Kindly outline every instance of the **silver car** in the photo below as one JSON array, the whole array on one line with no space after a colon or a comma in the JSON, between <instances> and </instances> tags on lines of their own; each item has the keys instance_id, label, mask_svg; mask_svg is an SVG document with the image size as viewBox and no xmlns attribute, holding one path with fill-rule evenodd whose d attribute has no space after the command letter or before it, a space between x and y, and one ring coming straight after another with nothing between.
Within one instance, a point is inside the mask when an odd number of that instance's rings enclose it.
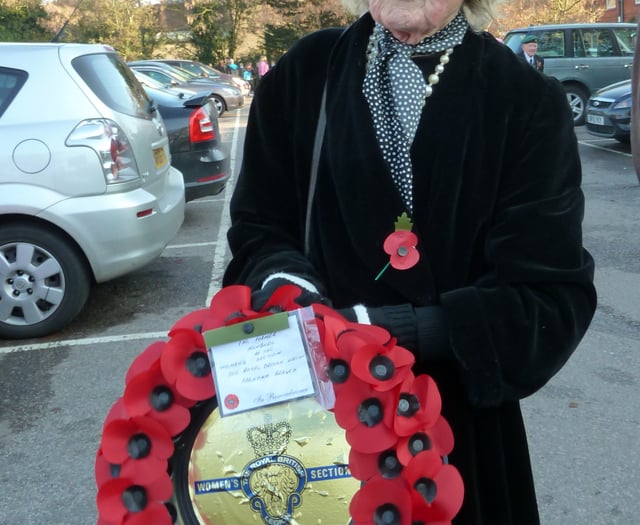
<instances>
[{"instance_id":1,"label":"silver car","mask_svg":"<svg viewBox=\"0 0 640 525\"><path fill-rule=\"evenodd\" d=\"M536 53L544 58L544 73L558 79L564 86L568 101L572 109L576 126L584 124L588 98L598 89L616 82L630 79L633 59L636 31L636 23L585 23L577 24L542 25L519 28L508 32L503 42L516 53L520 52L522 39L529 34L538 37L538 48Z\"/></svg>"},{"instance_id":2,"label":"silver car","mask_svg":"<svg viewBox=\"0 0 640 525\"><path fill-rule=\"evenodd\" d=\"M131 68L156 80L163 84L196 90L209 92L217 108L218 116L222 116L226 112L241 108L245 104L241 90L232 83L196 75L187 70L172 66L159 60L141 60L127 63Z\"/></svg>"},{"instance_id":3,"label":"silver car","mask_svg":"<svg viewBox=\"0 0 640 525\"><path fill-rule=\"evenodd\" d=\"M111 47L101 45L0 43L0 338L38 337L60 330L80 312L86 302L93 282L103 282L140 268L156 258L178 231L184 219L184 186L182 174L172 167L167 135L163 120L128 67ZM45 91L47 104L41 103Z\"/></svg>"}]
</instances>

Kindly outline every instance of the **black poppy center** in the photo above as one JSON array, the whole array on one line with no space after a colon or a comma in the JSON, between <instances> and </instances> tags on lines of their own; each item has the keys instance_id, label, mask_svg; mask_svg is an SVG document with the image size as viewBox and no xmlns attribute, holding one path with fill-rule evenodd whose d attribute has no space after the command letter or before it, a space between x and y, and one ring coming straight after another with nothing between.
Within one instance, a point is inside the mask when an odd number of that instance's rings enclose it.
<instances>
[{"instance_id":1,"label":"black poppy center","mask_svg":"<svg viewBox=\"0 0 640 525\"><path fill-rule=\"evenodd\" d=\"M115 464L111 464L110 462L109 467L109 473L112 478L114 478L119 477L121 470L121 465Z\"/></svg>"},{"instance_id":2,"label":"black poppy center","mask_svg":"<svg viewBox=\"0 0 640 525\"><path fill-rule=\"evenodd\" d=\"M431 449L431 440L426 434L422 433L417 433L412 436L409 441L408 446L409 451L414 457L421 452Z\"/></svg>"},{"instance_id":3,"label":"black poppy center","mask_svg":"<svg viewBox=\"0 0 640 525\"><path fill-rule=\"evenodd\" d=\"M344 360L338 359L331 359L327 370L327 374L330 380L334 383L340 384L346 382L349 376L350 372L349 366Z\"/></svg>"},{"instance_id":4,"label":"black poppy center","mask_svg":"<svg viewBox=\"0 0 640 525\"><path fill-rule=\"evenodd\" d=\"M210 372L210 365L208 357L205 352L198 351L191 354L186 361L186 367L189 372L195 377L200 378L207 376Z\"/></svg>"},{"instance_id":5,"label":"black poppy center","mask_svg":"<svg viewBox=\"0 0 640 525\"><path fill-rule=\"evenodd\" d=\"M150 454L151 450L151 441L148 436L142 433L139 433L132 436L129 440L127 447L127 451L129 456L134 459L142 459L146 457Z\"/></svg>"},{"instance_id":6,"label":"black poppy center","mask_svg":"<svg viewBox=\"0 0 640 525\"><path fill-rule=\"evenodd\" d=\"M435 500L437 493L437 485L432 479L428 478L421 478L416 481L414 485L414 489L424 498L427 503L431 504Z\"/></svg>"},{"instance_id":7,"label":"black poppy center","mask_svg":"<svg viewBox=\"0 0 640 525\"><path fill-rule=\"evenodd\" d=\"M395 451L389 450L380 454L378 458L378 469L382 476L389 479L397 477L403 469L402 465L398 459Z\"/></svg>"},{"instance_id":8,"label":"black poppy center","mask_svg":"<svg viewBox=\"0 0 640 525\"><path fill-rule=\"evenodd\" d=\"M174 504L170 502L165 502L165 506L170 515L171 521L172 525L173 524L177 523L178 513L178 512Z\"/></svg>"},{"instance_id":9,"label":"black poppy center","mask_svg":"<svg viewBox=\"0 0 640 525\"><path fill-rule=\"evenodd\" d=\"M368 427L373 427L382 421L383 417L383 410L380 401L376 398L370 398L363 401L358 408L358 413L359 421Z\"/></svg>"},{"instance_id":10,"label":"black poppy center","mask_svg":"<svg viewBox=\"0 0 640 525\"><path fill-rule=\"evenodd\" d=\"M285 311L284 307L280 305L272 305L268 308L268 312L271 313L280 313L284 311Z\"/></svg>"},{"instance_id":11,"label":"black poppy center","mask_svg":"<svg viewBox=\"0 0 640 525\"><path fill-rule=\"evenodd\" d=\"M415 395L407 393L402 393L399 398L397 410L397 414L404 417L411 417L419 410L420 406L419 400Z\"/></svg>"},{"instance_id":12,"label":"black poppy center","mask_svg":"<svg viewBox=\"0 0 640 525\"><path fill-rule=\"evenodd\" d=\"M401 515L399 511L396 506L390 503L386 503L376 508L374 515L374 525L397 525L401 523Z\"/></svg>"},{"instance_id":13,"label":"black poppy center","mask_svg":"<svg viewBox=\"0 0 640 525\"><path fill-rule=\"evenodd\" d=\"M174 397L172 392L168 386L164 385L159 385L154 388L151 392L150 397L150 404L153 409L159 412L163 412L170 408L174 401Z\"/></svg>"},{"instance_id":14,"label":"black poppy center","mask_svg":"<svg viewBox=\"0 0 640 525\"><path fill-rule=\"evenodd\" d=\"M240 318L244 318L245 316L242 312L238 311L237 311L230 313L225 319L225 324L229 324L230 322Z\"/></svg>"},{"instance_id":15,"label":"black poppy center","mask_svg":"<svg viewBox=\"0 0 640 525\"><path fill-rule=\"evenodd\" d=\"M395 366L392 360L386 356L382 355L378 355L372 359L369 365L369 370L371 374L375 379L383 381L388 380L392 378L395 370Z\"/></svg>"},{"instance_id":16,"label":"black poppy center","mask_svg":"<svg viewBox=\"0 0 640 525\"><path fill-rule=\"evenodd\" d=\"M148 501L146 490L142 486L134 485L125 490L122 495L122 501L126 509L130 512L140 512L146 508Z\"/></svg>"}]
</instances>

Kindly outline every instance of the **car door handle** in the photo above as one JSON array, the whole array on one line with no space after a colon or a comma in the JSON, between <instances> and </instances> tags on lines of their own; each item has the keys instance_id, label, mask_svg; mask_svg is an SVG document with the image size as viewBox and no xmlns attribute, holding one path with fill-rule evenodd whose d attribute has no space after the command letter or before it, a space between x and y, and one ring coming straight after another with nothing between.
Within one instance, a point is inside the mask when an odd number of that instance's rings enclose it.
<instances>
[{"instance_id":1,"label":"car door handle","mask_svg":"<svg viewBox=\"0 0 640 525\"><path fill-rule=\"evenodd\" d=\"M578 64L580 65L576 65L573 67L577 70L582 70L589 69L589 66L584 64Z\"/></svg>"},{"instance_id":2,"label":"car door handle","mask_svg":"<svg viewBox=\"0 0 640 525\"><path fill-rule=\"evenodd\" d=\"M632 68L632 64L624 64L624 66L623 67L628 69Z\"/></svg>"}]
</instances>

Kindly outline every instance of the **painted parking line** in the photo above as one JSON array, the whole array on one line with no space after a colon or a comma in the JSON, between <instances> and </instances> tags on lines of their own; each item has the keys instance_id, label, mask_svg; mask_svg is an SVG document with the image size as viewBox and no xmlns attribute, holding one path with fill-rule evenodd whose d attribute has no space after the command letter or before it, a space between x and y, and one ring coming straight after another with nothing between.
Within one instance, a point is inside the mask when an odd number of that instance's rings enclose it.
<instances>
[{"instance_id":1,"label":"painted parking line","mask_svg":"<svg viewBox=\"0 0 640 525\"><path fill-rule=\"evenodd\" d=\"M224 204L220 219L217 236L217 241L214 253L212 272L205 306L209 305L212 298L220 289L219 282L225 267L227 251L226 233L230 226L229 207L232 191L225 191ZM234 126L233 136L230 151L230 170L231 174L227 183L230 188L235 187L236 161L238 151L240 122L241 112L237 110Z\"/></svg>"},{"instance_id":2,"label":"painted parking line","mask_svg":"<svg viewBox=\"0 0 640 525\"><path fill-rule=\"evenodd\" d=\"M145 332L143 333L114 335L110 336L80 338L29 344L18 344L4 347L0 347L0 355L35 350L45 350L60 347L81 346L103 344L108 344L126 341L151 340L165 339L168 332ZM207 298L204 306L209 304L213 296L221 289L217 283L220 279L225 266L225 258L227 253L226 232L230 224L228 209L232 192L225 192L224 207L218 229L216 240L211 242L176 245L169 245L166 249L174 249L190 247L200 247L215 246L212 271ZM230 150L230 164L231 176L228 183L231 188L234 186L235 180L236 155L238 150L240 113L238 111L235 119L234 132Z\"/></svg>"},{"instance_id":3,"label":"painted parking line","mask_svg":"<svg viewBox=\"0 0 640 525\"><path fill-rule=\"evenodd\" d=\"M202 242L194 243L180 244L168 245L164 250L176 249L180 249L191 248L216 246L218 243L218 241L213 241L209 242Z\"/></svg>"},{"instance_id":4,"label":"painted parking line","mask_svg":"<svg viewBox=\"0 0 640 525\"><path fill-rule=\"evenodd\" d=\"M61 347L80 346L114 343L126 341L151 340L165 339L167 336L167 332L145 332L147 333L127 334L98 337L93 337L74 339L65 339L56 341L28 344L21 344L0 348L0 355L27 351L40 350L44 350Z\"/></svg>"},{"instance_id":5,"label":"painted parking line","mask_svg":"<svg viewBox=\"0 0 640 525\"><path fill-rule=\"evenodd\" d=\"M578 140L579 144L595 149L628 157L632 157L632 154L630 152L620 151L602 145L600 144L611 145L619 145L619 142L612 139L594 139L592 140Z\"/></svg>"}]
</instances>

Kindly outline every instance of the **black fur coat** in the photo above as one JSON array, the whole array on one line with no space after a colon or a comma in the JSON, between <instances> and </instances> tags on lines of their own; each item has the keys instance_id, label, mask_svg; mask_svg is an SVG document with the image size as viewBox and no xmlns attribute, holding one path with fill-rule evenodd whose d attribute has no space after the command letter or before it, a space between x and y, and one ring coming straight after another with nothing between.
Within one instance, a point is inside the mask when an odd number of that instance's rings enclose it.
<instances>
[{"instance_id":1,"label":"black fur coat","mask_svg":"<svg viewBox=\"0 0 640 525\"><path fill-rule=\"evenodd\" d=\"M442 305L450 335L450 362L421 364L417 371L432 374L443 396L443 413L453 427L456 443L450 461L460 469L465 483L465 501L455 525L534 525L539 521L519 400L537 391L565 364L584 334L596 309L592 259L582 246L583 195L581 191L581 168L570 110L560 84L536 71L488 34L469 31L454 53L425 107L412 150L414 169L414 231L419 239L420 262L404 272L389 268L378 281L375 277L389 259L381 246L404 208L379 149L362 87L368 39L374 22L367 13L342 34L342 30L324 30L301 39L262 80L251 107L242 167L231 204L232 225L228 235L233 259L226 271L223 284L243 283L259 289L264 278L275 272L291 272L309 279L340 308L360 303L370 306L397 304ZM327 124L313 205L310 256L302 255L308 184L315 129L325 79L327 83ZM432 73L439 57L416 58L425 73Z\"/></svg>"}]
</instances>

